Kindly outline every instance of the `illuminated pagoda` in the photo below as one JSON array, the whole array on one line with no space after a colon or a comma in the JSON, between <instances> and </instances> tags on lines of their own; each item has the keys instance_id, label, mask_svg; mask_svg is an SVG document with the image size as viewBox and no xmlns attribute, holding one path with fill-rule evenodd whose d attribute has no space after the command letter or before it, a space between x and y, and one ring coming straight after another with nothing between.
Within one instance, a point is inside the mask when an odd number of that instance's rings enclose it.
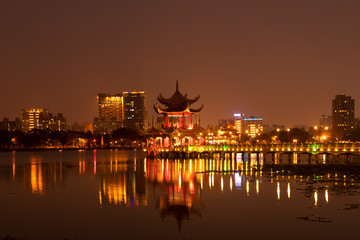
<instances>
[{"instance_id":1,"label":"illuminated pagoda","mask_svg":"<svg viewBox=\"0 0 360 240\"><path fill-rule=\"evenodd\" d=\"M141 131L139 132L147 138L147 149L148 153L153 153L154 157L158 152L166 150L167 152L177 146L202 145L205 143L204 133L207 131L201 127L199 118L194 115L201 112L204 106L202 105L198 108L194 108L191 106L199 100L200 96L199 95L192 99L188 98L187 94L183 94L179 91L178 82L176 80L176 90L170 98L165 98L160 94L157 99L164 106L160 106L158 102L154 106L155 112L163 115L164 123L155 128L154 121L151 128L146 131Z\"/></svg>"}]
</instances>

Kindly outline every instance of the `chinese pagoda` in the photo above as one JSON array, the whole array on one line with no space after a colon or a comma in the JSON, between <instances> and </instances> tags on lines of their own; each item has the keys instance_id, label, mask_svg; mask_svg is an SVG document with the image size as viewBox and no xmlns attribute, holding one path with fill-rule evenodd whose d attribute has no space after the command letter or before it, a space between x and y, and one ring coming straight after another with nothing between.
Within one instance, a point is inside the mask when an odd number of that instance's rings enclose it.
<instances>
[{"instance_id":1,"label":"chinese pagoda","mask_svg":"<svg viewBox=\"0 0 360 240\"><path fill-rule=\"evenodd\" d=\"M191 106L198 101L201 95L199 95L192 99L188 98L186 94L182 94L179 90L178 81L176 81L176 89L170 98L165 98L160 94L157 99L164 106L160 106L158 102L153 106L156 113L163 115L164 122L160 127L155 127L154 120L151 128L146 131L140 131L147 139L147 152L155 155L161 151L171 151L174 147L178 146L199 145L203 145L205 142L204 134L206 130L200 127L200 119L194 115L201 112L204 106L202 105L196 109Z\"/></svg>"}]
</instances>

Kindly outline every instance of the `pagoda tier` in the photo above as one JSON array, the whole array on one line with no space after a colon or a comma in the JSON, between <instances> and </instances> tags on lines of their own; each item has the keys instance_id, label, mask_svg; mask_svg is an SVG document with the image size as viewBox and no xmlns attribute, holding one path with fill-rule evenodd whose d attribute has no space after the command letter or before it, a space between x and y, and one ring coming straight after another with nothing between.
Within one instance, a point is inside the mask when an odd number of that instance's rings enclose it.
<instances>
[{"instance_id":1,"label":"pagoda tier","mask_svg":"<svg viewBox=\"0 0 360 240\"><path fill-rule=\"evenodd\" d=\"M161 137L165 138L166 137L191 137L200 136L208 132L208 129L205 129L199 126L197 126L191 129L184 129L172 127L165 128L161 127L157 128L153 126L147 130L140 130L139 128L139 133L144 136L148 138L149 137L154 138Z\"/></svg>"},{"instance_id":2,"label":"pagoda tier","mask_svg":"<svg viewBox=\"0 0 360 240\"><path fill-rule=\"evenodd\" d=\"M200 113L204 106L202 105L198 108L190 108L190 104L191 105L199 100L200 96L201 95L199 95L193 99L191 99L187 98L187 94L183 95L179 90L178 85L178 80L176 83L176 90L174 94L169 98L165 98L160 94L157 99L161 104L165 105L165 108L160 107L160 106L157 102L154 106L154 110L159 114L165 114L175 116L189 115L192 113Z\"/></svg>"}]
</instances>

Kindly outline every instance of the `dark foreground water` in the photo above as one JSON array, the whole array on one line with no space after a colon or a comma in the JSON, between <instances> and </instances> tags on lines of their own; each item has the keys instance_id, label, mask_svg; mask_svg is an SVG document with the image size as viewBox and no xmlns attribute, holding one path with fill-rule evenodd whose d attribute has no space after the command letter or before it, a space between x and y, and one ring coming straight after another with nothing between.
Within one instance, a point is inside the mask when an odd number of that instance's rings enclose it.
<instances>
[{"instance_id":1,"label":"dark foreground water","mask_svg":"<svg viewBox=\"0 0 360 240\"><path fill-rule=\"evenodd\" d=\"M356 164L358 156L335 158L340 165L336 166L319 158L312 159L309 166L307 158L302 162L298 158L296 167L283 165L282 161L277 161L277 165L266 165L267 161L261 158L259 162L253 157L247 155L225 160L156 160L144 159L144 153L137 151L96 151L26 152L0 153L0 239L208 239L358 239L360 235L360 174L358 165L347 167L341 163L348 161Z\"/></svg>"}]
</instances>

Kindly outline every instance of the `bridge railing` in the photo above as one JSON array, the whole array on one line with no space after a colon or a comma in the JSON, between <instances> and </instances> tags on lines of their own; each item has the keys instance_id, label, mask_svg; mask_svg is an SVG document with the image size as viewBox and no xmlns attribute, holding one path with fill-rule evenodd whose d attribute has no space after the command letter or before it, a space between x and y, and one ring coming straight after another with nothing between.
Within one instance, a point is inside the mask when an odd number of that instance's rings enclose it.
<instances>
[{"instance_id":1,"label":"bridge railing","mask_svg":"<svg viewBox=\"0 0 360 240\"><path fill-rule=\"evenodd\" d=\"M281 144L232 144L224 145L226 144L204 145L175 146L170 148L168 147L160 147L156 149L157 152L166 151L189 152L264 152L307 152L311 153L332 152L344 153L351 152L360 152L360 143L309 143L291 144L283 143Z\"/></svg>"}]
</instances>

